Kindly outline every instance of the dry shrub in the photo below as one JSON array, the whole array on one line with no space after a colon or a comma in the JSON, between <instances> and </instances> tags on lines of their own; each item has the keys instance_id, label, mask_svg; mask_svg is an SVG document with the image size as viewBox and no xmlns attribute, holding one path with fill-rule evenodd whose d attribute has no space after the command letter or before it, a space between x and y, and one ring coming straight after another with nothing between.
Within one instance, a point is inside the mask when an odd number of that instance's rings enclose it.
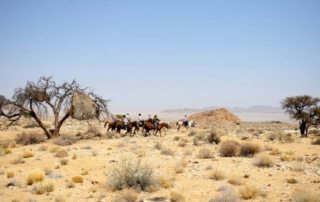
<instances>
[{"instance_id":1,"label":"dry shrub","mask_svg":"<svg viewBox=\"0 0 320 202\"><path fill-rule=\"evenodd\" d=\"M284 154L281 154L280 159L281 161L285 161L290 162L295 160L295 158L293 154L286 153L282 153Z\"/></svg>"},{"instance_id":2,"label":"dry shrub","mask_svg":"<svg viewBox=\"0 0 320 202\"><path fill-rule=\"evenodd\" d=\"M11 154L12 153L10 149L6 148L4 148L0 147L0 156L5 156L3 155Z\"/></svg>"},{"instance_id":3,"label":"dry shrub","mask_svg":"<svg viewBox=\"0 0 320 202\"><path fill-rule=\"evenodd\" d=\"M170 202L185 202L185 199L183 195L182 194L175 191L174 191L170 193Z\"/></svg>"},{"instance_id":4,"label":"dry shrub","mask_svg":"<svg viewBox=\"0 0 320 202\"><path fill-rule=\"evenodd\" d=\"M21 134L17 134L16 138L15 140L17 144L27 145L34 144L38 144L43 142L46 141L46 137L43 135L39 133L34 133L36 132L30 133L24 132Z\"/></svg>"},{"instance_id":5,"label":"dry shrub","mask_svg":"<svg viewBox=\"0 0 320 202\"><path fill-rule=\"evenodd\" d=\"M55 146L53 147L51 147L49 151L52 153L53 153L57 152L60 148L61 147Z\"/></svg>"},{"instance_id":6,"label":"dry shrub","mask_svg":"<svg viewBox=\"0 0 320 202\"><path fill-rule=\"evenodd\" d=\"M72 179L73 182L76 183L83 183L83 178L80 176L73 176Z\"/></svg>"},{"instance_id":7,"label":"dry shrub","mask_svg":"<svg viewBox=\"0 0 320 202\"><path fill-rule=\"evenodd\" d=\"M68 180L66 183L66 187L69 188L74 188L75 187L75 183L71 180Z\"/></svg>"},{"instance_id":8,"label":"dry shrub","mask_svg":"<svg viewBox=\"0 0 320 202\"><path fill-rule=\"evenodd\" d=\"M35 183L40 182L44 180L44 173L41 171L38 170L34 171L27 176L27 185L31 185Z\"/></svg>"},{"instance_id":9,"label":"dry shrub","mask_svg":"<svg viewBox=\"0 0 320 202\"><path fill-rule=\"evenodd\" d=\"M99 138L103 137L103 135L99 128L94 126L90 126L87 130L87 131L82 134L80 134L80 139L91 139L97 137L101 137Z\"/></svg>"},{"instance_id":10,"label":"dry shrub","mask_svg":"<svg viewBox=\"0 0 320 202\"><path fill-rule=\"evenodd\" d=\"M255 186L251 185L246 185L246 186L240 189L239 192L242 198L246 200L253 199L254 199L259 196L259 191Z\"/></svg>"},{"instance_id":11,"label":"dry shrub","mask_svg":"<svg viewBox=\"0 0 320 202\"><path fill-rule=\"evenodd\" d=\"M215 170L211 172L210 171L208 178L210 179L220 181L218 180L223 180L225 177L222 171L220 170Z\"/></svg>"},{"instance_id":12,"label":"dry shrub","mask_svg":"<svg viewBox=\"0 0 320 202\"><path fill-rule=\"evenodd\" d=\"M22 157L25 158L29 158L34 156L32 151L28 150L27 150L23 152Z\"/></svg>"},{"instance_id":13,"label":"dry shrub","mask_svg":"<svg viewBox=\"0 0 320 202\"><path fill-rule=\"evenodd\" d=\"M275 156L277 156L281 154L281 151L277 148L272 148L272 149L269 154Z\"/></svg>"},{"instance_id":14,"label":"dry shrub","mask_svg":"<svg viewBox=\"0 0 320 202\"><path fill-rule=\"evenodd\" d=\"M226 157L231 157L238 156L240 148L240 144L237 142L232 140L229 140L225 141L220 145L219 152L221 156Z\"/></svg>"},{"instance_id":15,"label":"dry shrub","mask_svg":"<svg viewBox=\"0 0 320 202\"><path fill-rule=\"evenodd\" d=\"M154 147L155 149L160 150L161 150L163 146L162 145L160 142L156 142L155 146Z\"/></svg>"},{"instance_id":16,"label":"dry shrub","mask_svg":"<svg viewBox=\"0 0 320 202\"><path fill-rule=\"evenodd\" d=\"M258 155L255 159L255 165L259 167L272 167L274 165L274 161L273 160L269 155L265 154L260 154L262 155Z\"/></svg>"},{"instance_id":17,"label":"dry shrub","mask_svg":"<svg viewBox=\"0 0 320 202\"><path fill-rule=\"evenodd\" d=\"M174 179L170 178L167 178L162 176L158 178L158 182L160 187L166 189L172 188L173 187L173 183Z\"/></svg>"},{"instance_id":18,"label":"dry shrub","mask_svg":"<svg viewBox=\"0 0 320 202\"><path fill-rule=\"evenodd\" d=\"M245 142L247 143L243 143L240 148L240 155L242 156L249 157L253 157L253 156L261 151L261 149L260 145L259 145L255 143Z\"/></svg>"},{"instance_id":19,"label":"dry shrub","mask_svg":"<svg viewBox=\"0 0 320 202\"><path fill-rule=\"evenodd\" d=\"M28 123L22 127L26 129L31 128L38 128L39 126L39 124L37 122L33 121L29 123Z\"/></svg>"},{"instance_id":20,"label":"dry shrub","mask_svg":"<svg viewBox=\"0 0 320 202\"><path fill-rule=\"evenodd\" d=\"M292 184L296 184L299 182L294 178L289 178L288 180L287 178L287 183Z\"/></svg>"},{"instance_id":21,"label":"dry shrub","mask_svg":"<svg viewBox=\"0 0 320 202\"><path fill-rule=\"evenodd\" d=\"M180 136L176 136L172 139L175 141L176 141L180 140Z\"/></svg>"},{"instance_id":22,"label":"dry shrub","mask_svg":"<svg viewBox=\"0 0 320 202\"><path fill-rule=\"evenodd\" d=\"M77 142L77 138L75 136L67 135L64 134L60 136L53 142L58 145L63 146L71 145Z\"/></svg>"},{"instance_id":23,"label":"dry shrub","mask_svg":"<svg viewBox=\"0 0 320 202\"><path fill-rule=\"evenodd\" d=\"M39 182L34 185L33 189L33 193L40 195L50 192L54 191L54 186L53 182L43 181L41 182Z\"/></svg>"},{"instance_id":24,"label":"dry shrub","mask_svg":"<svg viewBox=\"0 0 320 202\"><path fill-rule=\"evenodd\" d=\"M240 200L238 196L237 195L236 191L230 186L222 186L217 190L219 191L219 195L216 197L210 200L209 202L240 202Z\"/></svg>"},{"instance_id":25,"label":"dry shrub","mask_svg":"<svg viewBox=\"0 0 320 202\"><path fill-rule=\"evenodd\" d=\"M15 158L10 162L13 164L21 164L25 163L25 159L24 161L23 158L20 156Z\"/></svg>"},{"instance_id":26,"label":"dry shrub","mask_svg":"<svg viewBox=\"0 0 320 202\"><path fill-rule=\"evenodd\" d=\"M216 143L214 144L219 144L221 142L220 135L218 135L217 131L213 130L211 131L210 131L206 138L207 142L211 144Z\"/></svg>"},{"instance_id":27,"label":"dry shrub","mask_svg":"<svg viewBox=\"0 0 320 202\"><path fill-rule=\"evenodd\" d=\"M56 152L55 157L62 158L67 157L68 156L68 152L66 150L62 149L60 149L60 150Z\"/></svg>"},{"instance_id":28,"label":"dry shrub","mask_svg":"<svg viewBox=\"0 0 320 202\"><path fill-rule=\"evenodd\" d=\"M208 148L201 148L198 153L197 157L201 159L210 159L214 157L214 154L212 150Z\"/></svg>"},{"instance_id":29,"label":"dry shrub","mask_svg":"<svg viewBox=\"0 0 320 202\"><path fill-rule=\"evenodd\" d=\"M175 173L183 173L184 170L188 163L188 161L184 159L182 159L178 162L177 162L174 168Z\"/></svg>"},{"instance_id":30,"label":"dry shrub","mask_svg":"<svg viewBox=\"0 0 320 202\"><path fill-rule=\"evenodd\" d=\"M279 138L280 141L284 143L291 143L295 141L294 136L293 138L292 134L282 134Z\"/></svg>"},{"instance_id":31,"label":"dry shrub","mask_svg":"<svg viewBox=\"0 0 320 202\"><path fill-rule=\"evenodd\" d=\"M187 139L182 138L181 140L180 138L180 142L179 140L178 146L183 147L185 147L187 145L188 141Z\"/></svg>"},{"instance_id":32,"label":"dry shrub","mask_svg":"<svg viewBox=\"0 0 320 202\"><path fill-rule=\"evenodd\" d=\"M138 193L135 191L131 189L125 189L121 191L116 194L112 201L113 202L133 202L137 201L138 197Z\"/></svg>"},{"instance_id":33,"label":"dry shrub","mask_svg":"<svg viewBox=\"0 0 320 202\"><path fill-rule=\"evenodd\" d=\"M311 143L314 145L320 145L320 137L316 137L318 138L314 138Z\"/></svg>"},{"instance_id":34,"label":"dry shrub","mask_svg":"<svg viewBox=\"0 0 320 202\"><path fill-rule=\"evenodd\" d=\"M46 145L41 145L38 149L38 151L47 151L48 150L48 146Z\"/></svg>"},{"instance_id":35,"label":"dry shrub","mask_svg":"<svg viewBox=\"0 0 320 202\"><path fill-rule=\"evenodd\" d=\"M308 189L299 189L294 191L292 196L293 202L320 202L320 192L313 192Z\"/></svg>"},{"instance_id":36,"label":"dry shrub","mask_svg":"<svg viewBox=\"0 0 320 202\"><path fill-rule=\"evenodd\" d=\"M61 165L63 166L68 164L68 159L61 159L60 162Z\"/></svg>"},{"instance_id":37,"label":"dry shrub","mask_svg":"<svg viewBox=\"0 0 320 202\"><path fill-rule=\"evenodd\" d=\"M13 178L15 174L14 172L10 171L9 172L8 171L6 175L7 177L8 178Z\"/></svg>"},{"instance_id":38,"label":"dry shrub","mask_svg":"<svg viewBox=\"0 0 320 202\"><path fill-rule=\"evenodd\" d=\"M166 155L174 156L175 153L174 152L171 148L162 148L161 153L161 154Z\"/></svg>"},{"instance_id":39,"label":"dry shrub","mask_svg":"<svg viewBox=\"0 0 320 202\"><path fill-rule=\"evenodd\" d=\"M228 183L229 183L233 185L242 185L243 183L243 181L241 177L236 175L233 175L229 178Z\"/></svg>"},{"instance_id":40,"label":"dry shrub","mask_svg":"<svg viewBox=\"0 0 320 202\"><path fill-rule=\"evenodd\" d=\"M132 158L128 158L126 159L122 159L122 161L110 171L107 183L111 189L116 190L120 190L126 188L132 188L140 190L145 190L155 185L156 183L155 179L154 178L154 172L152 168L147 164L142 163L140 159L138 160Z\"/></svg>"},{"instance_id":41,"label":"dry shrub","mask_svg":"<svg viewBox=\"0 0 320 202\"><path fill-rule=\"evenodd\" d=\"M191 130L188 134L188 136L192 137L190 136L194 136L198 133L197 132L192 130L192 132Z\"/></svg>"},{"instance_id":42,"label":"dry shrub","mask_svg":"<svg viewBox=\"0 0 320 202\"><path fill-rule=\"evenodd\" d=\"M54 201L57 202L66 202L65 196L63 195L58 195L56 196Z\"/></svg>"},{"instance_id":43,"label":"dry shrub","mask_svg":"<svg viewBox=\"0 0 320 202\"><path fill-rule=\"evenodd\" d=\"M78 157L76 153L73 153L72 158L74 160L78 158L76 157Z\"/></svg>"}]
</instances>

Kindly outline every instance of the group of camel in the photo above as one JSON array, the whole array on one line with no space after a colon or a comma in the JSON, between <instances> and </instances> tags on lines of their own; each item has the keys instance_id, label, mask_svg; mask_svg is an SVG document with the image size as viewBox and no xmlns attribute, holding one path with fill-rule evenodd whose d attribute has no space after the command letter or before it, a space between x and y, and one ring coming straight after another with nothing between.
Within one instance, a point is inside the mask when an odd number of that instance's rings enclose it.
<instances>
[{"instance_id":1,"label":"group of camel","mask_svg":"<svg viewBox=\"0 0 320 202\"><path fill-rule=\"evenodd\" d=\"M154 124L153 120L151 118L141 122L135 121L130 122L126 125L122 120L116 120L106 121L103 127L107 127L107 131L115 131L120 134L121 130L125 130L126 131L125 135L129 134L132 135L136 134L141 129L145 136L149 135L150 137L151 133L149 132L153 131L154 133L152 134L157 135L158 132L161 137L161 132L163 128L169 129L171 128L170 124L169 124L165 122L161 122L157 124ZM194 121L189 121L186 125L183 121L179 121L176 123L177 129L178 132L182 126L187 128L196 126Z\"/></svg>"}]
</instances>

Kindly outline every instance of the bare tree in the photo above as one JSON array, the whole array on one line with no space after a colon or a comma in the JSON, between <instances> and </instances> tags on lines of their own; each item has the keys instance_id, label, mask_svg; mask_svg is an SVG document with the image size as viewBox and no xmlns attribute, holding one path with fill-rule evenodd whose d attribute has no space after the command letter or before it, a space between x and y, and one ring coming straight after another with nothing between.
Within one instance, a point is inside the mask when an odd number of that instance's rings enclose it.
<instances>
[{"instance_id":1,"label":"bare tree","mask_svg":"<svg viewBox=\"0 0 320 202\"><path fill-rule=\"evenodd\" d=\"M10 120L10 125L18 120L23 116L31 116L43 130L48 138L48 139L59 135L60 129L64 122L70 117L85 120L96 118L106 115L109 115L107 104L109 100L104 99L93 92L89 92L87 88L80 88L79 84L74 79L71 83L65 82L61 84L57 84L51 77L42 77L36 82L27 82L26 87L16 89L11 101L0 94L0 117L3 116ZM78 109L78 105L74 105L75 95L81 95L86 98L91 100L91 105L94 109L94 111L84 111L79 118L79 114L76 118L75 116L76 111L80 111L84 109ZM52 129L49 129L43 122L43 117L48 115L50 111L54 118Z\"/></svg>"},{"instance_id":2,"label":"bare tree","mask_svg":"<svg viewBox=\"0 0 320 202\"><path fill-rule=\"evenodd\" d=\"M294 119L298 121L299 121L299 127L301 135L302 136L307 137L309 127L313 126L317 127L320 123L320 105L319 107L320 99L318 98L314 98L310 96L306 95L302 96L300 96L288 97L283 100L281 104L282 104L282 108Z\"/></svg>"}]
</instances>

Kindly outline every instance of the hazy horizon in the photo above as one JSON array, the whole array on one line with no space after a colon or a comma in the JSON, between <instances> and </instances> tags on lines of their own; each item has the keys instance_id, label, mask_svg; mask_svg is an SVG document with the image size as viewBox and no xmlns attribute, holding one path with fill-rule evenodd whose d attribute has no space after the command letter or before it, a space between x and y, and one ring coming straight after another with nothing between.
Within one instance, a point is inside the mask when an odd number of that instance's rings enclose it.
<instances>
[{"instance_id":1,"label":"hazy horizon","mask_svg":"<svg viewBox=\"0 0 320 202\"><path fill-rule=\"evenodd\" d=\"M258 105L279 107L281 100L288 96L301 95L305 94L320 97L320 23L319 1L300 1L296 0L272 1L114 1L13 1L0 1L0 68L1 72L0 93L11 98L15 88L22 87L30 80L35 81L42 75L54 77L58 82L76 80L84 87L88 86L107 99L111 99L110 108L112 112L158 112L166 109L187 108L202 108L214 106L229 107L248 107Z\"/></svg>"}]
</instances>

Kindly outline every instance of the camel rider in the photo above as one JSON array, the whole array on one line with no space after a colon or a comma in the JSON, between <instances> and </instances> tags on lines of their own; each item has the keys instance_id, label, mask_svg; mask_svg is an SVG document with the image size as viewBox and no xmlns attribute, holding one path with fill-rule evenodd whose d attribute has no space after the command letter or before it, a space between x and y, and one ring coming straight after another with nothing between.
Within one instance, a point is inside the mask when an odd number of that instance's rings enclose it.
<instances>
[{"instance_id":1,"label":"camel rider","mask_svg":"<svg viewBox=\"0 0 320 202\"><path fill-rule=\"evenodd\" d=\"M129 123L129 121L126 115L123 115L123 116L122 120L125 126L126 129L127 127L127 126Z\"/></svg>"},{"instance_id":2,"label":"camel rider","mask_svg":"<svg viewBox=\"0 0 320 202\"><path fill-rule=\"evenodd\" d=\"M156 128L157 128L158 125L160 121L160 119L158 119L157 115L154 115L153 121L152 119L155 129Z\"/></svg>"},{"instance_id":3,"label":"camel rider","mask_svg":"<svg viewBox=\"0 0 320 202\"><path fill-rule=\"evenodd\" d=\"M184 115L183 122L183 124L186 128L188 126L189 122L187 116L188 115Z\"/></svg>"},{"instance_id":4,"label":"camel rider","mask_svg":"<svg viewBox=\"0 0 320 202\"><path fill-rule=\"evenodd\" d=\"M142 126L144 122L143 118L142 117L140 112L138 115L138 122L140 126Z\"/></svg>"}]
</instances>

